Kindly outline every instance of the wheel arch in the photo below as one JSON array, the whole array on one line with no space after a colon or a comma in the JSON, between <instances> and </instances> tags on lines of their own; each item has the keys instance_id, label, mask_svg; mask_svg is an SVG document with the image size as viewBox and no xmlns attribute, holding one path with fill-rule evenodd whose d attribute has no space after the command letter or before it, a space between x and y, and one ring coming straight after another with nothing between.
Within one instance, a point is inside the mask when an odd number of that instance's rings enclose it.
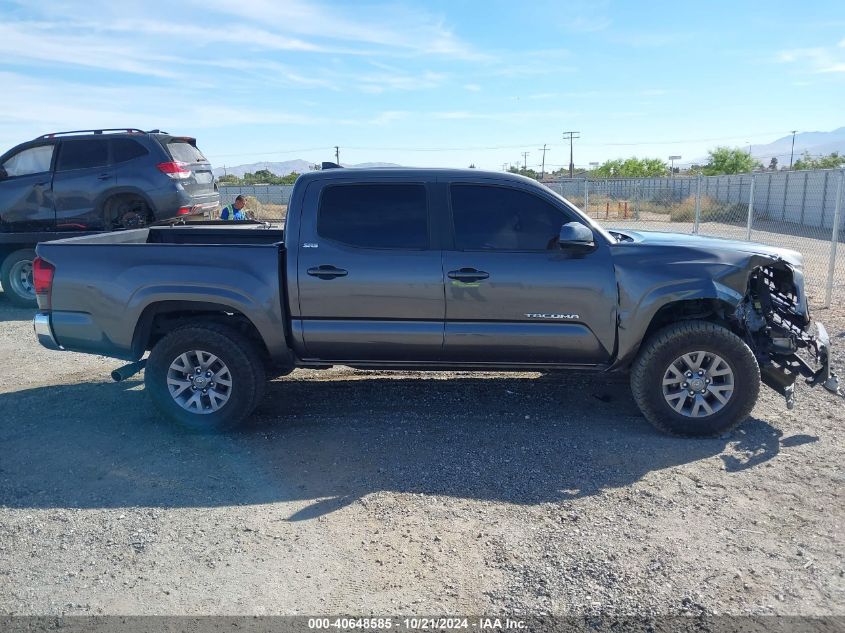
<instances>
[{"instance_id":1,"label":"wheel arch","mask_svg":"<svg viewBox=\"0 0 845 633\"><path fill-rule=\"evenodd\" d=\"M229 327L237 331L255 345L258 352L266 366L274 366L278 364L272 357L259 330L250 318L238 310L227 305L213 302L168 300L153 303L145 307L136 324L132 340L132 355L136 358L143 356L144 352L150 349L170 331L178 327L189 324L213 323Z\"/></svg>"}]
</instances>

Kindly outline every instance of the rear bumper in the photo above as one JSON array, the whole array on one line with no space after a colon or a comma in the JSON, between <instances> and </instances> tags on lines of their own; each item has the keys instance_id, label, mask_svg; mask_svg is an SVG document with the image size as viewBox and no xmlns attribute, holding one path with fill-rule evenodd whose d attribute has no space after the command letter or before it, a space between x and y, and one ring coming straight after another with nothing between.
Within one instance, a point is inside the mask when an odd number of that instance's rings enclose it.
<instances>
[{"instance_id":1,"label":"rear bumper","mask_svg":"<svg viewBox=\"0 0 845 633\"><path fill-rule=\"evenodd\" d=\"M58 343L53 332L49 314L41 313L37 313L33 320L33 325L36 338L41 345L52 350L61 350L62 348Z\"/></svg>"}]
</instances>

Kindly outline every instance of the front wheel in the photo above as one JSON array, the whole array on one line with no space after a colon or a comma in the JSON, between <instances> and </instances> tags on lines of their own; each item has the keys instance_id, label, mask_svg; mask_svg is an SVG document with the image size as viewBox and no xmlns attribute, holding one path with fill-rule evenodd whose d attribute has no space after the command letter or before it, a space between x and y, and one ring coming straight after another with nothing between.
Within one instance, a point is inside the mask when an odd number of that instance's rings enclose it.
<instances>
[{"instance_id":1,"label":"front wheel","mask_svg":"<svg viewBox=\"0 0 845 633\"><path fill-rule=\"evenodd\" d=\"M754 354L745 342L726 328L713 323L701 321L688 321L668 326L651 336L641 349L631 373L631 386L634 397L644 416L657 428L672 435L705 437L720 435L730 430L747 418L757 400L760 386L760 370Z\"/></svg>"},{"instance_id":2,"label":"front wheel","mask_svg":"<svg viewBox=\"0 0 845 633\"><path fill-rule=\"evenodd\" d=\"M250 415L263 394L265 377L262 363L253 343L233 329L212 323L182 327L173 331L156 344L150 353L145 372L145 386L157 408L166 416L191 430L199 432L215 432L233 428Z\"/></svg>"}]
</instances>

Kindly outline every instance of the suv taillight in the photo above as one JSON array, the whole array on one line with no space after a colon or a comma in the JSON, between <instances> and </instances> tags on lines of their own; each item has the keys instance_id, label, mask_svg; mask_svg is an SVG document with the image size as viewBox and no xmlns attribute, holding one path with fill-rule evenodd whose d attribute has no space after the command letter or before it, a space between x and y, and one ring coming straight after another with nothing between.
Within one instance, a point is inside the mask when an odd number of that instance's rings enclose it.
<instances>
[{"instance_id":1,"label":"suv taillight","mask_svg":"<svg viewBox=\"0 0 845 633\"><path fill-rule=\"evenodd\" d=\"M158 170L174 179L186 179L190 177L192 173L187 167L187 164L179 161L171 161L157 164Z\"/></svg>"},{"instance_id":2,"label":"suv taillight","mask_svg":"<svg viewBox=\"0 0 845 633\"><path fill-rule=\"evenodd\" d=\"M40 309L51 310L51 294L55 268L52 264L37 256L33 261L33 284Z\"/></svg>"}]
</instances>

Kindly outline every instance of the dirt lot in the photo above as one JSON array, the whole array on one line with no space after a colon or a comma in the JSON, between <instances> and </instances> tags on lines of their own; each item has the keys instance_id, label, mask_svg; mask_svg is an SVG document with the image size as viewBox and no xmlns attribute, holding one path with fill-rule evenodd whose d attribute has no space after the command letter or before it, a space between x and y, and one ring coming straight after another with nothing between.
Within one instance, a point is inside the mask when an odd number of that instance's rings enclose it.
<instances>
[{"instance_id":1,"label":"dirt lot","mask_svg":"<svg viewBox=\"0 0 845 633\"><path fill-rule=\"evenodd\" d=\"M556 374L366 374L352 370L302 371L274 382L250 429L224 436L186 435L156 416L138 379L116 385L107 379L117 360L41 350L32 339L29 311L11 308L0 294L0 613L32 614L509 613L701 614L845 614L843 401L803 387L794 410L786 411L779 397L766 389L750 420L726 438L702 441L671 439L654 432L637 411L625 382ZM841 348L845 344L845 310L817 310Z\"/></svg>"}]
</instances>

